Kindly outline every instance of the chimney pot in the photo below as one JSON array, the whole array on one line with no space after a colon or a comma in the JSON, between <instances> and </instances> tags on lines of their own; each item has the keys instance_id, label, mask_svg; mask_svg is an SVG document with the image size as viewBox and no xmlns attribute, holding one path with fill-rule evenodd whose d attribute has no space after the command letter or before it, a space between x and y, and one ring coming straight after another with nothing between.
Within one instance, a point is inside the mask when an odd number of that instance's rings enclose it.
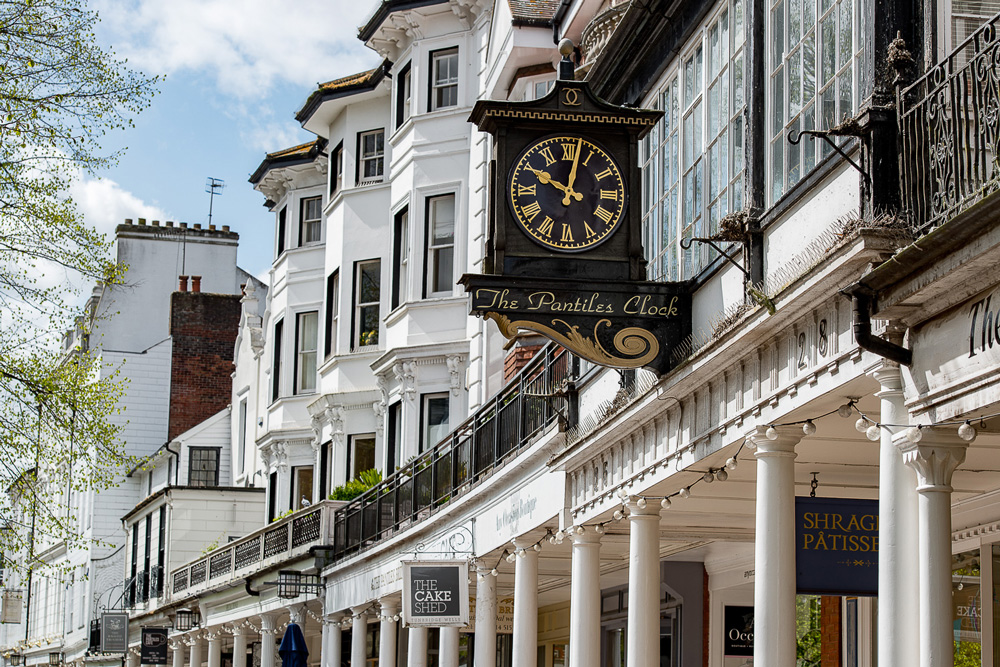
<instances>
[{"instance_id":1,"label":"chimney pot","mask_svg":"<svg viewBox=\"0 0 1000 667\"><path fill-rule=\"evenodd\" d=\"M214 224L210 224L208 228L210 232L211 231L216 231L216 227Z\"/></svg>"},{"instance_id":2,"label":"chimney pot","mask_svg":"<svg viewBox=\"0 0 1000 667\"><path fill-rule=\"evenodd\" d=\"M188 227L188 223L184 222L180 222L180 227L182 228L186 228Z\"/></svg>"},{"instance_id":3,"label":"chimney pot","mask_svg":"<svg viewBox=\"0 0 1000 667\"><path fill-rule=\"evenodd\" d=\"M133 223L133 219L129 218L126 218L125 220L125 224L128 225L132 225Z\"/></svg>"},{"instance_id":4,"label":"chimney pot","mask_svg":"<svg viewBox=\"0 0 1000 667\"><path fill-rule=\"evenodd\" d=\"M191 276L192 286L191 291L196 293L201 291L201 282L202 276Z\"/></svg>"},{"instance_id":5,"label":"chimney pot","mask_svg":"<svg viewBox=\"0 0 1000 667\"><path fill-rule=\"evenodd\" d=\"M144 218L138 218L138 224L141 225L146 225L146 219Z\"/></svg>"},{"instance_id":6,"label":"chimney pot","mask_svg":"<svg viewBox=\"0 0 1000 667\"><path fill-rule=\"evenodd\" d=\"M196 223L192 226L196 230L200 230L202 227L201 223Z\"/></svg>"},{"instance_id":7,"label":"chimney pot","mask_svg":"<svg viewBox=\"0 0 1000 667\"><path fill-rule=\"evenodd\" d=\"M179 278L179 288L178 288L180 292L188 292L188 275L180 275Z\"/></svg>"},{"instance_id":8,"label":"chimney pot","mask_svg":"<svg viewBox=\"0 0 1000 667\"><path fill-rule=\"evenodd\" d=\"M165 227L172 227L174 226L174 222L172 221L166 221L165 225L167 226Z\"/></svg>"},{"instance_id":9,"label":"chimney pot","mask_svg":"<svg viewBox=\"0 0 1000 667\"><path fill-rule=\"evenodd\" d=\"M158 226L160 225L160 221L158 220L153 220L152 223L153 226Z\"/></svg>"},{"instance_id":10,"label":"chimney pot","mask_svg":"<svg viewBox=\"0 0 1000 667\"><path fill-rule=\"evenodd\" d=\"M230 230L230 226L228 225L223 225L222 227L222 231L225 232L229 232Z\"/></svg>"}]
</instances>

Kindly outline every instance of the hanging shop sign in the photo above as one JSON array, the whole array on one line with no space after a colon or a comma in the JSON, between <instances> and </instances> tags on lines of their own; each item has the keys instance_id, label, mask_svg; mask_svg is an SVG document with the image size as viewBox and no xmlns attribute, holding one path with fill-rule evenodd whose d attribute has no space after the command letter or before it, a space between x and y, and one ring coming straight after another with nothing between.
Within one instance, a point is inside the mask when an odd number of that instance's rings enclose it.
<instances>
[{"instance_id":1,"label":"hanging shop sign","mask_svg":"<svg viewBox=\"0 0 1000 667\"><path fill-rule=\"evenodd\" d=\"M795 506L796 516L796 552L797 592L804 594L877 596L878 586L878 500L797 497Z\"/></svg>"},{"instance_id":2,"label":"hanging shop sign","mask_svg":"<svg viewBox=\"0 0 1000 667\"><path fill-rule=\"evenodd\" d=\"M724 667L749 667L753 666L754 640L754 608L750 606L725 606L724 611Z\"/></svg>"},{"instance_id":3,"label":"hanging shop sign","mask_svg":"<svg viewBox=\"0 0 1000 667\"><path fill-rule=\"evenodd\" d=\"M105 653L124 653L128 646L128 614L121 612L107 612L102 614L101 621L101 651Z\"/></svg>"},{"instance_id":4,"label":"hanging shop sign","mask_svg":"<svg viewBox=\"0 0 1000 667\"><path fill-rule=\"evenodd\" d=\"M2 607L0 607L0 623L5 623L18 624L22 622L23 597L20 590L4 590L2 594Z\"/></svg>"},{"instance_id":5,"label":"hanging shop sign","mask_svg":"<svg viewBox=\"0 0 1000 667\"><path fill-rule=\"evenodd\" d=\"M141 632L140 663L150 665L167 665L167 650L168 645L167 640L168 632L166 628L150 628L144 627Z\"/></svg>"},{"instance_id":6,"label":"hanging shop sign","mask_svg":"<svg viewBox=\"0 0 1000 667\"><path fill-rule=\"evenodd\" d=\"M598 365L624 369L646 367L662 375L679 362L678 350L691 332L691 297L688 283L648 283L642 245L641 200L638 143L657 123L664 112L613 106L594 95L587 82L560 78L545 97L527 102L478 101L469 120L493 137L488 232L482 275L465 275L461 282L472 297L471 312L494 320L505 337L512 338L522 331L537 332Z\"/></svg>"},{"instance_id":7,"label":"hanging shop sign","mask_svg":"<svg viewBox=\"0 0 1000 667\"><path fill-rule=\"evenodd\" d=\"M469 620L468 562L464 560L452 560L430 561L403 561L403 596L402 615L404 624L408 627L432 626L437 627L465 627Z\"/></svg>"}]
</instances>

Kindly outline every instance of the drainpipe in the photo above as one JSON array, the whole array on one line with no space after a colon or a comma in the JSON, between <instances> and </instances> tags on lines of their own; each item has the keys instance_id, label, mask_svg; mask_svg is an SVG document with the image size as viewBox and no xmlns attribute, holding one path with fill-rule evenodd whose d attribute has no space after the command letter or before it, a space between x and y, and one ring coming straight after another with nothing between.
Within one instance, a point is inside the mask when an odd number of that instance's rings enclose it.
<instances>
[{"instance_id":1,"label":"drainpipe","mask_svg":"<svg viewBox=\"0 0 1000 667\"><path fill-rule=\"evenodd\" d=\"M912 365L912 351L904 347L882 338L873 335L871 331L871 314L873 310L875 295L874 291L859 282L844 289L841 293L852 298L854 314L854 334L856 342L861 348L898 364L908 366Z\"/></svg>"},{"instance_id":2,"label":"drainpipe","mask_svg":"<svg viewBox=\"0 0 1000 667\"><path fill-rule=\"evenodd\" d=\"M553 34L553 44L558 43L560 40L561 25L566 13L568 10L572 0L560 0L559 4L556 9L551 22Z\"/></svg>"},{"instance_id":3,"label":"drainpipe","mask_svg":"<svg viewBox=\"0 0 1000 667\"><path fill-rule=\"evenodd\" d=\"M170 442L166 442L164 446L165 449L175 457L176 464L174 467L174 486L178 485L177 484L178 475L180 463L180 452L178 451L171 450L169 446ZM168 478L168 485L170 484L170 480Z\"/></svg>"}]
</instances>

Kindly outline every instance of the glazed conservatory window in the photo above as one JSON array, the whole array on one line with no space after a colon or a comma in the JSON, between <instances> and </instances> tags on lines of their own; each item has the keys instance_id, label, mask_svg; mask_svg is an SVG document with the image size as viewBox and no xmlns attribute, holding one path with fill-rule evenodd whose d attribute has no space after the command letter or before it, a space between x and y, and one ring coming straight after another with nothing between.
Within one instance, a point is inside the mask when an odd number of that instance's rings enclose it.
<instances>
[{"instance_id":1,"label":"glazed conservatory window","mask_svg":"<svg viewBox=\"0 0 1000 667\"><path fill-rule=\"evenodd\" d=\"M770 141L768 203L776 201L816 165L817 161L833 150L822 142L806 139L795 145L787 141L788 133L809 129L827 130L837 125L846 117L855 116L858 107L860 63L863 39L859 17L859 0L779 0L770 4L768 46L768 88L767 99L768 137Z\"/></svg>"},{"instance_id":2,"label":"glazed conservatory window","mask_svg":"<svg viewBox=\"0 0 1000 667\"><path fill-rule=\"evenodd\" d=\"M664 117L643 141L641 149L643 176L643 226L649 277L654 280L684 280L697 275L715 256L706 245L695 244L688 250L681 249L680 240L714 235L723 216L743 208L744 140L744 4L739 0L724 6L690 44L649 105L664 110Z\"/></svg>"}]
</instances>

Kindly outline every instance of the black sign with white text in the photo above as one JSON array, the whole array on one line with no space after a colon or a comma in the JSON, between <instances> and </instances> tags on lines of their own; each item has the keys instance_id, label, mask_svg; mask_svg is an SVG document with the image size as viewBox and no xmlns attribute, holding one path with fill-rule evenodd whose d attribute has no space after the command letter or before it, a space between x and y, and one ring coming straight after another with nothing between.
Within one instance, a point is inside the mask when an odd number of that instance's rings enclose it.
<instances>
[{"instance_id":1,"label":"black sign with white text","mask_svg":"<svg viewBox=\"0 0 1000 667\"><path fill-rule=\"evenodd\" d=\"M464 561L404 561L403 619L406 626L464 626L468 624L469 611L468 588L468 564Z\"/></svg>"},{"instance_id":2,"label":"black sign with white text","mask_svg":"<svg viewBox=\"0 0 1000 667\"><path fill-rule=\"evenodd\" d=\"M143 627L141 637L141 652L140 663L147 665L166 665L168 653L167 632L167 628L147 628Z\"/></svg>"}]
</instances>

